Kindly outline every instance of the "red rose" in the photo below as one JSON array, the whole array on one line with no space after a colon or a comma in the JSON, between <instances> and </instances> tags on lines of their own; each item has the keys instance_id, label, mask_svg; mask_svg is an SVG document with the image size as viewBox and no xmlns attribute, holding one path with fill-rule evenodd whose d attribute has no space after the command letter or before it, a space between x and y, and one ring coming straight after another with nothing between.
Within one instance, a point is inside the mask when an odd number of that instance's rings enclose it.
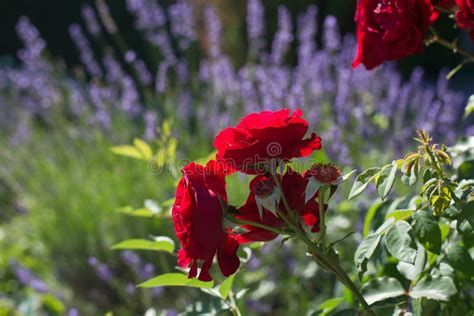
<instances>
[{"instance_id":1,"label":"red rose","mask_svg":"<svg viewBox=\"0 0 474 316\"><path fill-rule=\"evenodd\" d=\"M395 61L403 58L423 51L423 41L428 27L436 17L436 13L430 0L359 0L357 6L355 18L357 25L357 30L358 50L352 66L355 68L360 64L364 64L367 69L372 69L386 61Z\"/></svg>"},{"instance_id":2,"label":"red rose","mask_svg":"<svg viewBox=\"0 0 474 316\"><path fill-rule=\"evenodd\" d=\"M281 227L284 223L284 221L270 211L264 208L260 214L256 199L263 198L269 199L274 198L276 187L272 179L263 175L259 175L252 180L249 186L250 188L250 193L245 204L238 209L238 213L235 217L238 219L260 223L269 226L277 228ZM275 239L278 235L275 233L261 228L248 225L241 226L249 232L247 232L238 236L239 243L243 243L257 241L269 241ZM279 201L275 204L278 205Z\"/></svg>"},{"instance_id":3,"label":"red rose","mask_svg":"<svg viewBox=\"0 0 474 316\"><path fill-rule=\"evenodd\" d=\"M233 237L226 233L223 227L223 211L221 203L227 203L227 198L223 173L218 171L215 161L211 161L204 167L194 163L187 164L182 170L183 176L179 183L177 188L175 202L172 209L172 216L176 234L182 247L178 253L178 264L185 269L191 265L188 277L192 278L197 275L198 261L203 261L200 274L198 280L207 281L213 280L209 271L216 253L220 268L224 276L228 276L232 274L239 268L240 262L237 255L238 243Z\"/></svg>"},{"instance_id":4,"label":"red rose","mask_svg":"<svg viewBox=\"0 0 474 316\"><path fill-rule=\"evenodd\" d=\"M291 210L298 212L304 224L310 227L312 232L319 232L319 225L320 219L319 210L319 206L315 199L312 199L305 203L305 193L308 182L308 179L293 170L289 169L284 175L282 181L282 187Z\"/></svg>"},{"instance_id":5,"label":"red rose","mask_svg":"<svg viewBox=\"0 0 474 316\"><path fill-rule=\"evenodd\" d=\"M217 150L217 159L225 162L229 172L236 171L241 171L247 173L255 173L257 165L266 164L275 159L279 159L288 160L292 158L308 156L315 150L321 148L320 139L313 133L309 139L303 139L308 130L308 122L302 118L302 114L301 110L297 110L291 115L289 109L284 109L276 112L266 111L258 113L252 113L243 118L239 124L235 127L226 128L218 134L213 144Z\"/></svg>"},{"instance_id":6,"label":"red rose","mask_svg":"<svg viewBox=\"0 0 474 316\"><path fill-rule=\"evenodd\" d=\"M285 223L278 215L276 208L283 213L287 214L281 195L272 179L266 176L260 175L251 181L250 186L251 191L245 204L239 208L236 218L255 222L277 228L282 227ZM304 195L306 189L307 181L303 176L289 169L282 177L282 188L291 210L298 213L303 223L312 228L313 232L319 232L319 209L318 205L314 199L305 204ZM248 232L238 236L239 243L257 241L270 241L277 237L276 233L261 228L248 225L242 225ZM258 199L268 201L276 198L275 208L266 206L274 203L261 202L263 205L263 212L259 212Z\"/></svg>"},{"instance_id":7,"label":"red rose","mask_svg":"<svg viewBox=\"0 0 474 316\"><path fill-rule=\"evenodd\" d=\"M472 40L474 41L474 0L456 0L456 3L459 8L455 15L457 25L461 28L471 30L470 35Z\"/></svg>"}]
</instances>

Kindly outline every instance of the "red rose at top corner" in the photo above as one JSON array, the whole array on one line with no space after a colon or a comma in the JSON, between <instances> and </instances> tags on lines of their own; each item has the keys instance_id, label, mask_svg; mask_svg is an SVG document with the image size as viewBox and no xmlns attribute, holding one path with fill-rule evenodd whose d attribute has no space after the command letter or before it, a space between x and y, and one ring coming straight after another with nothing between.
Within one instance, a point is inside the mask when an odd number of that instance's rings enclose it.
<instances>
[{"instance_id":1,"label":"red rose at top corner","mask_svg":"<svg viewBox=\"0 0 474 316\"><path fill-rule=\"evenodd\" d=\"M195 163L187 164L182 170L183 176L178 185L174 204L172 210L172 215L175 231L182 247L178 253L178 265L184 268L191 266L188 277L192 278L197 275L198 262L203 261L198 280L205 281L213 280L209 271L216 253L220 269L225 277L232 274L238 269L240 262L237 254L238 244L234 238L225 232L223 225L223 213L222 204L227 203L224 175L218 170L218 166L215 161L211 161L204 167Z\"/></svg>"},{"instance_id":2,"label":"red rose at top corner","mask_svg":"<svg viewBox=\"0 0 474 316\"><path fill-rule=\"evenodd\" d=\"M214 146L217 150L217 161L224 161L228 172L239 171L246 173L252 174L256 173L257 165L269 163L273 159L278 159L287 160L298 157L302 157L310 155L313 151L321 148L320 139L313 133L309 139L303 139L308 130L308 122L302 118L302 110L297 110L291 114L289 109L283 109L275 112L269 111L265 111L258 113L252 113L243 118L237 126L224 129L217 136L214 142Z\"/></svg>"},{"instance_id":3,"label":"red rose at top corner","mask_svg":"<svg viewBox=\"0 0 474 316\"><path fill-rule=\"evenodd\" d=\"M423 51L423 43L426 31L437 16L437 15L430 0L358 0L355 18L357 25L357 33L358 47L356 55L352 65L355 69L359 64L364 64L367 69L372 69L386 61L395 61Z\"/></svg>"},{"instance_id":4,"label":"red rose at top corner","mask_svg":"<svg viewBox=\"0 0 474 316\"><path fill-rule=\"evenodd\" d=\"M456 0L456 3L459 8L455 15L457 25L463 29L467 29L471 30L470 35L473 42L474 40L474 0Z\"/></svg>"}]
</instances>

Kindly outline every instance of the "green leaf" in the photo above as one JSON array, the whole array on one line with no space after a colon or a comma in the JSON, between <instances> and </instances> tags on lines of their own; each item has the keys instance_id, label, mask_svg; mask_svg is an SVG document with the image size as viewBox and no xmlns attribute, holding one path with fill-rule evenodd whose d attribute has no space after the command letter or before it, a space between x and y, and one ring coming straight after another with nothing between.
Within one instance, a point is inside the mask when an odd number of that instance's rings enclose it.
<instances>
[{"instance_id":1,"label":"green leaf","mask_svg":"<svg viewBox=\"0 0 474 316\"><path fill-rule=\"evenodd\" d=\"M333 298L325 300L318 308L318 310L322 311L317 315L323 316L327 315L332 311L339 305L344 301L344 297L336 297L338 298Z\"/></svg>"},{"instance_id":2,"label":"green leaf","mask_svg":"<svg viewBox=\"0 0 474 316\"><path fill-rule=\"evenodd\" d=\"M458 217L457 225L457 229L462 236L468 237L474 235L474 201L471 201L465 205L462 210L460 215Z\"/></svg>"},{"instance_id":3,"label":"green leaf","mask_svg":"<svg viewBox=\"0 0 474 316\"><path fill-rule=\"evenodd\" d=\"M418 243L418 250L416 259L414 264L412 264L401 261L397 264L397 270L408 279L412 281L416 279L418 276L424 269L426 262L426 253L422 245Z\"/></svg>"},{"instance_id":4,"label":"green leaf","mask_svg":"<svg viewBox=\"0 0 474 316\"><path fill-rule=\"evenodd\" d=\"M214 281L206 282L200 281L197 279L189 279L187 275L180 273L168 273L153 278L142 283L138 285L138 287L149 288L155 287L172 286L181 286L201 288L212 288L214 284Z\"/></svg>"},{"instance_id":5,"label":"green leaf","mask_svg":"<svg viewBox=\"0 0 474 316\"><path fill-rule=\"evenodd\" d=\"M466 275L470 277L474 276L474 262L466 248L458 245L454 246L450 246L447 251L448 260L451 266L456 270L460 271Z\"/></svg>"},{"instance_id":6,"label":"green leaf","mask_svg":"<svg viewBox=\"0 0 474 316\"><path fill-rule=\"evenodd\" d=\"M111 148L112 152L118 155L129 157L136 159L143 159L143 155L142 154L136 147L129 145L123 145L119 146L115 146Z\"/></svg>"},{"instance_id":7,"label":"green leaf","mask_svg":"<svg viewBox=\"0 0 474 316\"><path fill-rule=\"evenodd\" d=\"M442 242L441 237L441 231L436 220L433 215L429 212L421 210L413 214L413 219L412 226L414 234L426 250L430 251L439 255L441 250L441 246Z\"/></svg>"},{"instance_id":8,"label":"green leaf","mask_svg":"<svg viewBox=\"0 0 474 316\"><path fill-rule=\"evenodd\" d=\"M365 238L359 246L355 253L354 257L354 261L358 269L361 277L365 273L366 269L367 262L373 255L380 241L381 237L380 235L372 234Z\"/></svg>"},{"instance_id":9,"label":"green leaf","mask_svg":"<svg viewBox=\"0 0 474 316\"><path fill-rule=\"evenodd\" d=\"M375 179L380 170L380 168L370 168L358 175L352 187L351 191L349 195L349 199L350 199L354 198L362 193L367 187L370 182Z\"/></svg>"},{"instance_id":10,"label":"green leaf","mask_svg":"<svg viewBox=\"0 0 474 316\"><path fill-rule=\"evenodd\" d=\"M372 220L375 216L377 212L382 206L382 202L378 201L380 202L375 202L368 210L364 220L363 234L365 238L368 234L369 234L371 226Z\"/></svg>"},{"instance_id":11,"label":"green leaf","mask_svg":"<svg viewBox=\"0 0 474 316\"><path fill-rule=\"evenodd\" d=\"M234 276L236 275L232 275L226 279L223 283L219 285L218 290L219 293L224 300L226 299L230 292L232 288L233 280L234 282Z\"/></svg>"},{"instance_id":12,"label":"green leaf","mask_svg":"<svg viewBox=\"0 0 474 316\"><path fill-rule=\"evenodd\" d=\"M386 219L393 218L396 220L405 220L409 219L414 212L414 210L404 209L402 210L395 210L391 212L386 215Z\"/></svg>"},{"instance_id":13,"label":"green leaf","mask_svg":"<svg viewBox=\"0 0 474 316\"><path fill-rule=\"evenodd\" d=\"M394 160L391 166L389 165L385 166L381 171L380 175L377 179L376 185L377 191L381 199L384 200L388 195L392 189L394 184L396 173L398 169L397 165Z\"/></svg>"},{"instance_id":14,"label":"green leaf","mask_svg":"<svg viewBox=\"0 0 474 316\"><path fill-rule=\"evenodd\" d=\"M386 247L390 254L399 260L410 263L414 263L416 258L417 250L416 245L413 238L413 233L409 224L405 221L397 221L394 225L390 226L387 231L384 239Z\"/></svg>"},{"instance_id":15,"label":"green leaf","mask_svg":"<svg viewBox=\"0 0 474 316\"><path fill-rule=\"evenodd\" d=\"M457 293L457 290L451 278L444 276L433 277L431 276L427 276L419 281L412 289L409 294L409 296L415 299L424 297L425 298L441 301L448 301L451 296Z\"/></svg>"},{"instance_id":16,"label":"green leaf","mask_svg":"<svg viewBox=\"0 0 474 316\"><path fill-rule=\"evenodd\" d=\"M156 237L154 241L142 239L132 239L123 241L113 246L112 245L112 249L117 250L122 249L145 250L163 251L173 253L175 248L175 245L172 239L168 237L162 236L160 237Z\"/></svg>"},{"instance_id":17,"label":"green leaf","mask_svg":"<svg viewBox=\"0 0 474 316\"><path fill-rule=\"evenodd\" d=\"M381 277L372 280L365 284L361 289L363 295L368 304L371 305L377 302L385 300L391 298L397 297L405 294L405 291L401 283L395 278Z\"/></svg>"},{"instance_id":18,"label":"green leaf","mask_svg":"<svg viewBox=\"0 0 474 316\"><path fill-rule=\"evenodd\" d=\"M135 138L133 142L134 146L141 152L143 159L147 160L151 160L153 156L153 152L149 145L141 139Z\"/></svg>"}]
</instances>

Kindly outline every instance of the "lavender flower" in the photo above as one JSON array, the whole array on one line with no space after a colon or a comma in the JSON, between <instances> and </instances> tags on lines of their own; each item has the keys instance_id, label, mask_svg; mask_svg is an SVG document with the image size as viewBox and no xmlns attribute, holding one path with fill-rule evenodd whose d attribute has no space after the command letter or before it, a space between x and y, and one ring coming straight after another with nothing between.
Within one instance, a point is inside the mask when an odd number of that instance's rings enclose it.
<instances>
[{"instance_id":1,"label":"lavender flower","mask_svg":"<svg viewBox=\"0 0 474 316\"><path fill-rule=\"evenodd\" d=\"M110 282L113 278L113 276L112 272L109 267L105 263L98 261L98 259L94 257L89 257L87 261L90 266L94 268L95 272L100 279L106 282Z\"/></svg>"},{"instance_id":2,"label":"lavender flower","mask_svg":"<svg viewBox=\"0 0 474 316\"><path fill-rule=\"evenodd\" d=\"M275 36L274 40L272 44L271 61L276 64L280 64L291 43L293 39L291 14L285 6L281 5L278 8L278 30Z\"/></svg>"},{"instance_id":3,"label":"lavender flower","mask_svg":"<svg viewBox=\"0 0 474 316\"><path fill-rule=\"evenodd\" d=\"M222 28L221 24L219 20L214 11L214 7L209 6L205 8L204 14L206 23L207 38L209 42L208 43L210 56L213 58L219 57L221 53L220 48L220 44Z\"/></svg>"},{"instance_id":4,"label":"lavender flower","mask_svg":"<svg viewBox=\"0 0 474 316\"><path fill-rule=\"evenodd\" d=\"M97 16L93 8L90 6L86 4L81 7L81 13L86 25L87 30L90 34L94 36L98 36L100 33L100 24L97 18Z\"/></svg>"},{"instance_id":5,"label":"lavender flower","mask_svg":"<svg viewBox=\"0 0 474 316\"><path fill-rule=\"evenodd\" d=\"M341 42L341 36L339 30L337 21L335 17L330 15L325 18L324 23L324 29L323 38L324 48L330 51L333 51L339 48L340 48Z\"/></svg>"},{"instance_id":6,"label":"lavender flower","mask_svg":"<svg viewBox=\"0 0 474 316\"><path fill-rule=\"evenodd\" d=\"M196 33L195 31L196 27L194 22L193 9L190 4L183 0L179 0L179 1L169 7L169 13L171 25L171 30L174 36L179 38L178 44L181 49L187 49L192 42L196 40Z\"/></svg>"},{"instance_id":7,"label":"lavender flower","mask_svg":"<svg viewBox=\"0 0 474 316\"><path fill-rule=\"evenodd\" d=\"M117 31L117 27L110 13L109 7L108 6L105 1L106 0L96 0L96 7L97 7L100 18L104 25L107 32L111 34L115 34Z\"/></svg>"},{"instance_id":8,"label":"lavender flower","mask_svg":"<svg viewBox=\"0 0 474 316\"><path fill-rule=\"evenodd\" d=\"M248 0L247 11L247 30L249 42L251 56L257 56L260 50L264 47L265 43L263 38L265 30L264 23L265 20L264 15L264 8L263 3L259 0Z\"/></svg>"},{"instance_id":9,"label":"lavender flower","mask_svg":"<svg viewBox=\"0 0 474 316\"><path fill-rule=\"evenodd\" d=\"M10 264L11 267L18 280L22 285L27 286L39 293L48 293L49 289L47 285L41 280L36 276L35 276L33 272L25 267L14 261L11 261Z\"/></svg>"},{"instance_id":10,"label":"lavender flower","mask_svg":"<svg viewBox=\"0 0 474 316\"><path fill-rule=\"evenodd\" d=\"M69 27L69 33L74 42L77 49L80 53L80 58L82 63L89 75L90 75L94 78L100 78L102 75L102 71L100 67L95 58L89 43L83 32L81 27L77 24L74 24Z\"/></svg>"}]
</instances>

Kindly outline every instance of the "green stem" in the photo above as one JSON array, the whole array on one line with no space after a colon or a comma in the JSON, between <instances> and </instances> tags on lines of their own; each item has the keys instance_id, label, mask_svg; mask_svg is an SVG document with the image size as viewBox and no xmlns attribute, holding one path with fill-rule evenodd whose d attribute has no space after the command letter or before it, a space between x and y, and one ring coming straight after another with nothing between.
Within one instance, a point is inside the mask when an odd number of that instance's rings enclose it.
<instances>
[{"instance_id":1,"label":"green stem","mask_svg":"<svg viewBox=\"0 0 474 316\"><path fill-rule=\"evenodd\" d=\"M242 225L247 225L256 227L264 229L278 234L287 235L287 232L284 232L284 231L274 227L268 226L267 225L256 222L255 222L244 220L237 219L227 213L224 214L225 218L237 224Z\"/></svg>"},{"instance_id":2,"label":"green stem","mask_svg":"<svg viewBox=\"0 0 474 316\"><path fill-rule=\"evenodd\" d=\"M238 307L234 298L234 294L232 290L229 293L229 300L227 303L229 306L231 312L233 316L241 316L241 313Z\"/></svg>"},{"instance_id":3,"label":"green stem","mask_svg":"<svg viewBox=\"0 0 474 316\"><path fill-rule=\"evenodd\" d=\"M319 243L319 240L322 244L324 250L325 246L326 225L325 222L324 201L325 187L321 187L318 194L319 209L320 225L320 236L318 240Z\"/></svg>"}]
</instances>

